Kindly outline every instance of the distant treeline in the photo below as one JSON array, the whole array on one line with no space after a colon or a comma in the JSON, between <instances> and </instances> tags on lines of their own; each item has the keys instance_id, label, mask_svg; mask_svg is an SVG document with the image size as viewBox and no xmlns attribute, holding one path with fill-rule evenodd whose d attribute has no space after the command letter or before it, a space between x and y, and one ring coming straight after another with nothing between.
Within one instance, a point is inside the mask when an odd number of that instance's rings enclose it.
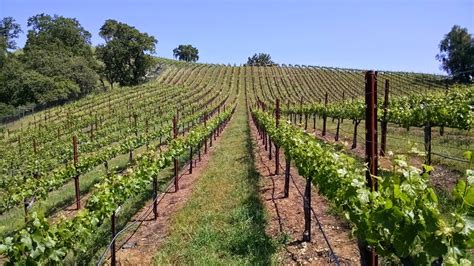
<instances>
[{"instance_id":1,"label":"distant treeline","mask_svg":"<svg viewBox=\"0 0 474 266\"><path fill-rule=\"evenodd\" d=\"M5 17L0 22L0 120L5 117L18 114L23 109L30 109L34 106L38 109L64 103L84 96L91 92L113 88L114 82L123 85L134 85L143 81L147 70L152 64L153 60L150 54L154 52L157 41L154 37L140 32L132 26L113 20L107 20L101 28L99 34L104 39L105 43L95 47L91 44L91 33L82 27L77 19L54 15L39 14L28 19L27 26L28 27L26 44L22 49L18 49L15 40L22 31L19 24L11 17Z\"/></svg>"}]
</instances>

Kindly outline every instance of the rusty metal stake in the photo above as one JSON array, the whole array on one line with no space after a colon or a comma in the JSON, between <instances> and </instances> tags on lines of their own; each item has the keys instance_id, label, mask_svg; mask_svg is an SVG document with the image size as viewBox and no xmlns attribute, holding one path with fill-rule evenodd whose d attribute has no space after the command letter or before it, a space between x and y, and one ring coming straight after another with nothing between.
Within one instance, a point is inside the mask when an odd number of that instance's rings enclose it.
<instances>
[{"instance_id":1,"label":"rusty metal stake","mask_svg":"<svg viewBox=\"0 0 474 266\"><path fill-rule=\"evenodd\" d=\"M284 192L284 198L288 198L289 194L289 190L290 174L291 159L287 156L286 158L285 175Z\"/></svg>"},{"instance_id":2,"label":"rusty metal stake","mask_svg":"<svg viewBox=\"0 0 474 266\"><path fill-rule=\"evenodd\" d=\"M279 146L275 144L275 175L278 175L279 173L279 152L280 148ZM280 102L278 98L276 101L276 122L276 128L280 127L279 126L280 114Z\"/></svg>"},{"instance_id":3,"label":"rusty metal stake","mask_svg":"<svg viewBox=\"0 0 474 266\"><path fill-rule=\"evenodd\" d=\"M116 245L115 241L116 231L116 219L115 210L112 214L111 219L112 241L111 248L111 265L114 266L116 265Z\"/></svg>"},{"instance_id":4,"label":"rusty metal stake","mask_svg":"<svg viewBox=\"0 0 474 266\"><path fill-rule=\"evenodd\" d=\"M156 222L158 214L157 205L158 189L158 185L157 178L155 177L153 177L153 207L154 219Z\"/></svg>"},{"instance_id":5,"label":"rusty metal stake","mask_svg":"<svg viewBox=\"0 0 474 266\"><path fill-rule=\"evenodd\" d=\"M174 163L174 181L175 191L176 193L179 189L178 178L178 170L179 172L178 165L178 159L175 157L173 161ZM176 139L178 134L177 129L177 118L178 117L174 116L173 121L173 138Z\"/></svg>"},{"instance_id":6,"label":"rusty metal stake","mask_svg":"<svg viewBox=\"0 0 474 266\"><path fill-rule=\"evenodd\" d=\"M326 109L323 114L323 123L322 136L325 136L326 134L326 128L327 118ZM326 91L325 95L324 106L326 107L328 103L328 94Z\"/></svg>"},{"instance_id":7,"label":"rusty metal stake","mask_svg":"<svg viewBox=\"0 0 474 266\"><path fill-rule=\"evenodd\" d=\"M304 203L303 201L304 212L305 228L303 233L303 237L302 241L309 242L311 241L311 183L312 179L307 177L304 195Z\"/></svg>"},{"instance_id":8,"label":"rusty metal stake","mask_svg":"<svg viewBox=\"0 0 474 266\"><path fill-rule=\"evenodd\" d=\"M387 112L389 101L389 81L388 78L385 82L384 102L383 103L383 117L381 123L381 141L380 154L381 156L385 156L386 149L387 135L388 126L387 117Z\"/></svg>"},{"instance_id":9,"label":"rusty metal stake","mask_svg":"<svg viewBox=\"0 0 474 266\"><path fill-rule=\"evenodd\" d=\"M78 162L78 153L77 140L77 136L73 136L73 154L74 166L76 169L76 174L74 178L75 189L76 203L76 208L78 211L81 207L80 200L80 195L79 178L79 174L77 170Z\"/></svg>"},{"instance_id":10,"label":"rusty metal stake","mask_svg":"<svg viewBox=\"0 0 474 266\"><path fill-rule=\"evenodd\" d=\"M193 149L194 148L190 147L190 163L189 174L192 174L193 164Z\"/></svg>"},{"instance_id":11,"label":"rusty metal stake","mask_svg":"<svg viewBox=\"0 0 474 266\"><path fill-rule=\"evenodd\" d=\"M366 172L367 186L373 191L378 191L377 179L373 177L378 175L377 129L377 72L373 71L367 71L365 75L365 91L366 113L366 161L368 168ZM367 259L367 264L372 266L378 265L378 258L374 247L366 247L363 251L365 254L361 256Z\"/></svg>"}]
</instances>

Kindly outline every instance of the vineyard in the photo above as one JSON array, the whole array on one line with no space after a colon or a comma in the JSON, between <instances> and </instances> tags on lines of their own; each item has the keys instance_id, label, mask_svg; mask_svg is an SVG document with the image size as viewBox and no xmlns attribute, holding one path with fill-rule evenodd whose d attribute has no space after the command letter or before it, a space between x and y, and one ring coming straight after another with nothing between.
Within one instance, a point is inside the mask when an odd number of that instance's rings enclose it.
<instances>
[{"instance_id":1,"label":"vineyard","mask_svg":"<svg viewBox=\"0 0 474 266\"><path fill-rule=\"evenodd\" d=\"M469 265L474 258L474 174L472 170L474 144L473 125L474 87L450 83L443 76L389 71L368 72L364 70L292 65L257 67L184 63L158 58L163 70L157 76L138 86L119 88L89 96L78 101L39 112L0 127L0 263L25 264L133 264L126 247L138 249L134 256L161 264L267 264L273 259L258 259L265 253L288 254L276 263L359 264L359 260L368 264L439 265ZM273 198L273 205L279 207L275 213L263 210L271 229L273 221L280 220L278 232L266 243L265 221L259 221L251 226L241 224L237 214L223 221L228 205L244 196L261 204L262 190L256 182L252 191L225 197L221 194L233 185L249 186L247 182L232 179L234 175L254 173L262 180L272 180L273 193L280 193L281 197ZM252 235L244 245L229 243L203 256L187 244L205 245L213 237L211 232L205 240L175 244L214 222L218 227L229 224L244 228L238 235ZM141 253L139 244L130 245L134 234L146 234L169 208L174 213L164 222L168 231ZM318 253L319 263L299 255L288 255L293 247L283 238L308 243L326 251ZM213 170L223 183L206 193L199 193L213 184L202 180ZM175 196L181 207L166 203L165 197L187 190L186 199ZM230 172L220 172L211 163L218 160L223 168L233 166ZM301 210L282 220L290 208ZM199 197L210 197L199 210ZM240 139L242 148L231 146ZM250 168L239 171L238 163ZM241 162L247 155L250 163ZM230 150L219 150L225 147L235 147ZM271 208L263 202L262 209ZM344 241L337 239L344 234Z\"/></svg>"}]
</instances>

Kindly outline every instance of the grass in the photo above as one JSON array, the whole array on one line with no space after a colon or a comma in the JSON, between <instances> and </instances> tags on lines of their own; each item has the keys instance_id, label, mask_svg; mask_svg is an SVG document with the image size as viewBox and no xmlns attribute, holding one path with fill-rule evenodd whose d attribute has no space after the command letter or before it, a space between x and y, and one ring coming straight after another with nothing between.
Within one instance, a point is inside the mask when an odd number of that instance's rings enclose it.
<instances>
[{"instance_id":1,"label":"grass","mask_svg":"<svg viewBox=\"0 0 474 266\"><path fill-rule=\"evenodd\" d=\"M474 133L461 130L445 128L443 137L440 134L440 128L432 128L432 152L449 156L461 160L465 160L463 153L469 150L474 151ZM408 154L411 156L418 156L423 162L425 158L415 154L424 154L424 137L423 128L410 127L409 131L394 124L389 124L387 138L387 151L391 151L395 154ZM432 165L443 165L450 169L454 170L462 175L470 167L469 163L444 158L433 154L432 157ZM340 140L346 139L352 141L353 135L353 125L351 120L345 120L340 126ZM358 145L365 145L365 125L363 120L358 127L358 134L357 139ZM337 119L333 123L332 119L328 118L327 123L327 132L335 135L337 124ZM322 119L318 117L316 121L316 129L322 130ZM308 119L308 129L312 130L313 126L313 122L312 117ZM379 128L378 133L380 146L381 140L381 129ZM297 122L300 122L298 117Z\"/></svg>"},{"instance_id":2,"label":"grass","mask_svg":"<svg viewBox=\"0 0 474 266\"><path fill-rule=\"evenodd\" d=\"M252 146L245 108L241 98L239 106L229 126L223 134L220 142L216 147L212 158L196 184L193 193L185 206L172 217L169 237L155 257L155 263L161 265L166 264L229 265L254 265L271 264L273 255L278 245L265 234L265 211L259 196L258 187L259 175L254 167L251 150Z\"/></svg>"}]
</instances>

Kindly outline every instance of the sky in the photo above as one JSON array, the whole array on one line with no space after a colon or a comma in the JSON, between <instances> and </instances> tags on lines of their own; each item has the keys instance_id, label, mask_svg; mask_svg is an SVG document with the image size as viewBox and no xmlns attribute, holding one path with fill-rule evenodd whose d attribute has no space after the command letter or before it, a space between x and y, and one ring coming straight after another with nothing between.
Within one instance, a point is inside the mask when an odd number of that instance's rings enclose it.
<instances>
[{"instance_id":1,"label":"sky","mask_svg":"<svg viewBox=\"0 0 474 266\"><path fill-rule=\"evenodd\" d=\"M142 31L155 36L158 40L156 55L172 59L172 50L181 44L191 44L199 49L200 62L226 64L244 64L249 56L259 52L269 53L276 63L383 70L409 71L431 73L442 73L434 56L439 52L438 44L443 37L456 24L466 28L470 33L474 33L474 0L377 0L345 0L306 1L298 0L205 0L81 0L0 0L0 17L12 16L20 24L26 34L27 28L26 24L28 17L41 13L54 14L77 18L84 28L93 34L92 43L96 45L104 42L97 33L106 19L115 19L133 26ZM17 42L21 48L24 44L27 35L23 34Z\"/></svg>"}]
</instances>

